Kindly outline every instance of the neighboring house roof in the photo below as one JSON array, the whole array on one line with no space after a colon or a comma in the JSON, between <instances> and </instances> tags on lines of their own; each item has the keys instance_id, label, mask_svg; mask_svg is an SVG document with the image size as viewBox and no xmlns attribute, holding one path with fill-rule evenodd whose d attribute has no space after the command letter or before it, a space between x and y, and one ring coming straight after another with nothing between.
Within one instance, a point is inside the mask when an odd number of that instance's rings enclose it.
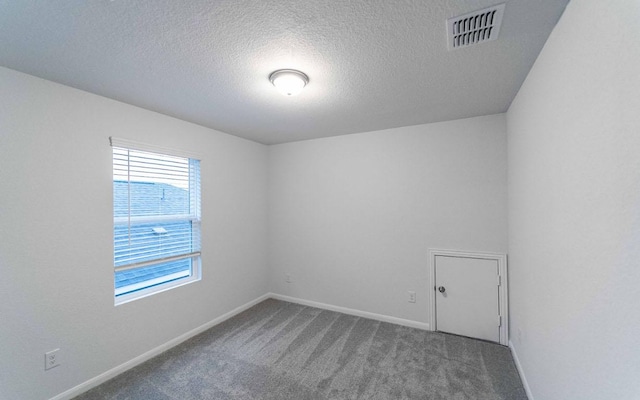
<instances>
[{"instance_id":1,"label":"neighboring house roof","mask_svg":"<svg viewBox=\"0 0 640 400\"><path fill-rule=\"evenodd\" d=\"M129 200L128 195L130 189L131 193L131 208L132 216L164 215L169 214L189 214L189 191L165 183L139 182L114 181L114 216L119 217L126 217L128 214Z\"/></svg>"},{"instance_id":2,"label":"neighboring house roof","mask_svg":"<svg viewBox=\"0 0 640 400\"><path fill-rule=\"evenodd\" d=\"M114 217L128 217L129 204L131 204L131 217L179 214L189 214L189 191L165 183L114 181ZM189 270L191 266L189 260L181 260L159 265L117 272L115 274L115 289L178 273ZM177 224L155 223L148 225L149 237L154 237L153 226L173 226ZM118 236L118 230L125 228L114 226L114 235ZM131 196L131 202L129 198L129 192Z\"/></svg>"}]
</instances>

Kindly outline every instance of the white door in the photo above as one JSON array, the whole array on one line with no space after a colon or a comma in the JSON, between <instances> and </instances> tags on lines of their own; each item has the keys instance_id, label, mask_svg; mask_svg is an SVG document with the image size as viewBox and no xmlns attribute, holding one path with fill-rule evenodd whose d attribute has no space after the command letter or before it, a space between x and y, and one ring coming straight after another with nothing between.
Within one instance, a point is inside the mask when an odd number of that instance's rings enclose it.
<instances>
[{"instance_id":1,"label":"white door","mask_svg":"<svg viewBox=\"0 0 640 400\"><path fill-rule=\"evenodd\" d=\"M500 336L499 275L498 261L493 259L447 256L437 255L435 259L435 266L436 330L471 337L492 341L500 343Z\"/></svg>"}]
</instances>

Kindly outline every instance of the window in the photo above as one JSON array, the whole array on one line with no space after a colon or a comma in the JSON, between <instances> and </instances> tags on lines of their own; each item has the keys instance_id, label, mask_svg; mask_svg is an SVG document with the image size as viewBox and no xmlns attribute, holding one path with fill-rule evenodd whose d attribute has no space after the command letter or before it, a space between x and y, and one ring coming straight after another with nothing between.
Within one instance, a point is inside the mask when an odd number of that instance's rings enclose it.
<instances>
[{"instance_id":1,"label":"window","mask_svg":"<svg viewBox=\"0 0 640 400\"><path fill-rule=\"evenodd\" d=\"M197 159L167 154L166 150L161 152L147 151L150 146L136 145L134 150L131 142L111 138L113 153L114 256L115 303L119 304L200 279L201 224L200 211L200 163Z\"/></svg>"}]
</instances>

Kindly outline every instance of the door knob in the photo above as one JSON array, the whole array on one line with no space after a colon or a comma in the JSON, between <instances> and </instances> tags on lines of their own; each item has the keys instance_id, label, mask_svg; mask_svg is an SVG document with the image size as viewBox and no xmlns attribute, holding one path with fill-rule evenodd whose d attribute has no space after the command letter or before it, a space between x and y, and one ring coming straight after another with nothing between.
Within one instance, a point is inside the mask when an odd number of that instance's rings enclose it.
<instances>
[{"instance_id":1,"label":"door knob","mask_svg":"<svg viewBox=\"0 0 640 400\"><path fill-rule=\"evenodd\" d=\"M446 287L440 286L438 289L438 290L440 293L444 293L446 289L444 288Z\"/></svg>"}]
</instances>

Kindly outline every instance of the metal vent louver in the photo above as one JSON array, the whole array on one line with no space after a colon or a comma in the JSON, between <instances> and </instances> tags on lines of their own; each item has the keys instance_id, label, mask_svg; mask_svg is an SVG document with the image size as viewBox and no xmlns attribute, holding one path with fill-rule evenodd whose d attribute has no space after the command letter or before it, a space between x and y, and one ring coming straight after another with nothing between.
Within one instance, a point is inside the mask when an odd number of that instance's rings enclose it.
<instances>
[{"instance_id":1,"label":"metal vent louver","mask_svg":"<svg viewBox=\"0 0 640 400\"><path fill-rule=\"evenodd\" d=\"M448 49L451 50L497 39L499 33L505 6L505 3L494 6L456 17L447 20L448 40Z\"/></svg>"}]
</instances>

